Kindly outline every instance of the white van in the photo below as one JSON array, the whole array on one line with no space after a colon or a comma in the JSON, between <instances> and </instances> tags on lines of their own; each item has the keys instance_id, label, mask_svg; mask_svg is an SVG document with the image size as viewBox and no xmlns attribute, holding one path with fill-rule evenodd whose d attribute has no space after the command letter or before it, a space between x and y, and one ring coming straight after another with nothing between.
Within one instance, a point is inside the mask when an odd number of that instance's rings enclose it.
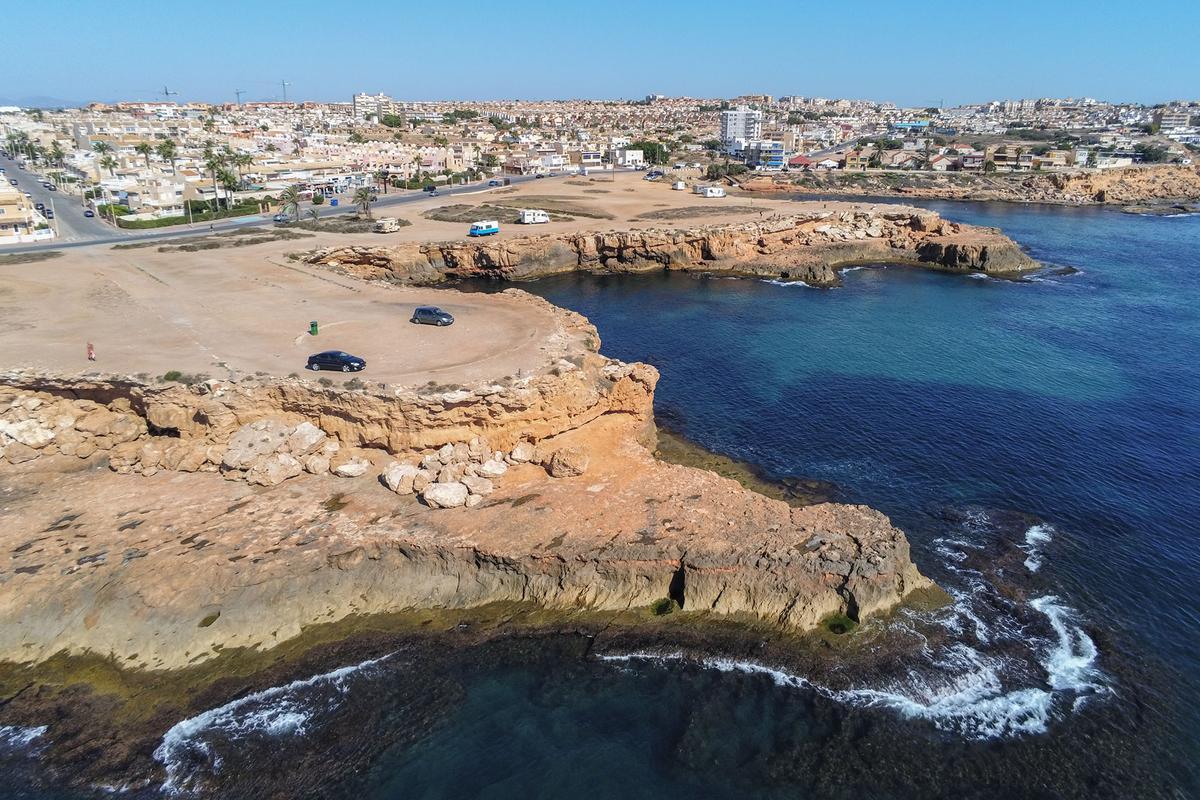
<instances>
[{"instance_id":1,"label":"white van","mask_svg":"<svg viewBox=\"0 0 1200 800\"><path fill-rule=\"evenodd\" d=\"M531 224L548 223L550 220L548 213L544 210L532 209L524 209L520 211L518 221L522 224Z\"/></svg>"},{"instance_id":2,"label":"white van","mask_svg":"<svg viewBox=\"0 0 1200 800\"><path fill-rule=\"evenodd\" d=\"M381 218L373 225L373 231L377 233L388 233L397 232L400 228L398 219L394 218Z\"/></svg>"},{"instance_id":3,"label":"white van","mask_svg":"<svg viewBox=\"0 0 1200 800\"><path fill-rule=\"evenodd\" d=\"M721 198L726 197L726 192L724 188L719 186L705 186L700 188L699 194L703 197L708 198Z\"/></svg>"}]
</instances>

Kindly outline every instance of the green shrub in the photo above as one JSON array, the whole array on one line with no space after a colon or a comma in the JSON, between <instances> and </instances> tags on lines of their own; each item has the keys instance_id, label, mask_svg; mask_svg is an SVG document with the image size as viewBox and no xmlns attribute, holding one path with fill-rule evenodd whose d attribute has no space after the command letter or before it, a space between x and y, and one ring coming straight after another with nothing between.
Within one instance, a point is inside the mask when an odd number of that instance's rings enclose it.
<instances>
[{"instance_id":1,"label":"green shrub","mask_svg":"<svg viewBox=\"0 0 1200 800\"><path fill-rule=\"evenodd\" d=\"M675 600L670 598L660 598L650 603L650 612L656 616L661 616L668 615L679 609L679 607Z\"/></svg>"},{"instance_id":2,"label":"green shrub","mask_svg":"<svg viewBox=\"0 0 1200 800\"><path fill-rule=\"evenodd\" d=\"M173 370L167 372L161 376L161 380L165 382L174 382L179 381L183 373L177 370Z\"/></svg>"},{"instance_id":3,"label":"green shrub","mask_svg":"<svg viewBox=\"0 0 1200 800\"><path fill-rule=\"evenodd\" d=\"M324 204L326 198L323 194L314 194L311 201L313 205L320 205Z\"/></svg>"}]
</instances>

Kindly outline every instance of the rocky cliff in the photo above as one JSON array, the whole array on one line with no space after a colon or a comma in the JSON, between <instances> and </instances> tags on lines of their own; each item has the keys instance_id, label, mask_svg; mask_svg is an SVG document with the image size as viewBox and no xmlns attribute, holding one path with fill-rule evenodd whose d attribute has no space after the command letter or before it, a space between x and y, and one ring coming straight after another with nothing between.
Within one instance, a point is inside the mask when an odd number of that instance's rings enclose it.
<instances>
[{"instance_id":1,"label":"rocky cliff","mask_svg":"<svg viewBox=\"0 0 1200 800\"><path fill-rule=\"evenodd\" d=\"M9 555L0 569L0 660L35 664L59 653L98 654L139 669L178 669L234 647L269 648L318 623L415 608L463 609L500 601L531 603L563 611L636 611L667 597L687 611L736 615L807 631L832 614L863 618L891 610L913 591L931 586L911 561L905 535L872 509L833 504L793 508L706 471L657 462L644 445L657 374L650 366L609 361L593 354L575 369L533 377L522 385L394 397L358 390L322 390L287 382L149 387L130 382L9 375L0 393L0 473L6 492L0 545ZM457 486L462 498L433 502L432 487L449 494ZM424 503L413 494L424 481Z\"/></svg>"},{"instance_id":2,"label":"rocky cliff","mask_svg":"<svg viewBox=\"0 0 1200 800\"><path fill-rule=\"evenodd\" d=\"M608 415L563 436L557 444L593 453L586 474L553 479L533 464L514 464L494 493L476 507L433 511L410 496L398 496L369 476L348 480L310 475L266 489L208 474L119 475L98 465L63 466L59 455L5 469L7 525L0 533L7 556L0 573L0 660L35 664L58 653L107 655L128 668L179 669L236 647L265 649L296 636L309 625L407 609L464 609L499 601L532 603L566 612L643 611L654 601L669 597L686 611L743 616L807 631L832 614L864 618L890 610L913 590L931 586L912 563L904 535L873 509L831 504L798 508L753 493L710 472L657 462L633 442L630 418Z\"/></svg>"},{"instance_id":3,"label":"rocky cliff","mask_svg":"<svg viewBox=\"0 0 1200 800\"><path fill-rule=\"evenodd\" d=\"M1079 205L1106 204L1170 203L1200 200L1200 167L1167 165L1067 172L1000 174L908 172L828 172L755 178L740 184L744 191L856 195L896 196L916 198L1026 202Z\"/></svg>"},{"instance_id":4,"label":"rocky cliff","mask_svg":"<svg viewBox=\"0 0 1200 800\"><path fill-rule=\"evenodd\" d=\"M680 229L641 229L604 233L577 233L462 242L409 243L388 247L351 246L318 250L305 256L308 263L330 267L359 277L410 284L430 284L453 278L525 280L572 271L633 272L665 269L801 280L820 287L838 284L837 268L857 263L907 263L948 270L1012 273L1038 266L997 229L961 225L941 219L933 212L902 208L862 209L842 212L815 210L802 214L772 217L761 221Z\"/></svg>"}]
</instances>

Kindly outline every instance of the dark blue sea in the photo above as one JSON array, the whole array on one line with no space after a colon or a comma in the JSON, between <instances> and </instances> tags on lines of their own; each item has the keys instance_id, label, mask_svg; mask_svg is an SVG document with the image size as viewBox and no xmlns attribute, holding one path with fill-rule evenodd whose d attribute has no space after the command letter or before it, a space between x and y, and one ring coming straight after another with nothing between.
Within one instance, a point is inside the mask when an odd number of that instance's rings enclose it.
<instances>
[{"instance_id":1,"label":"dark blue sea","mask_svg":"<svg viewBox=\"0 0 1200 800\"><path fill-rule=\"evenodd\" d=\"M661 423L708 449L754 464L770 476L822 480L836 486L837 499L880 508L908 533L918 565L953 595L953 607L899 615L883 624L922 640L887 673L825 682L753 661L705 660L649 651L580 659L556 648L447 667L442 677L455 687L450 710L413 737L416 701L402 691L409 662L399 655L241 700L172 729L158 751L174 789L225 796L273 796L258 767L281 758L307 764L331 746L322 726L347 728L379 745L353 774L307 784L312 796L371 798L755 797L804 798L1200 798L1200 217L1148 218L1108 210L964 203L922 203L957 221L1000 227L1053 269L1016 282L895 267L854 269L837 289L669 274L548 279L525 287L592 319L610 357L653 363L661 372L656 411Z\"/></svg>"}]
</instances>

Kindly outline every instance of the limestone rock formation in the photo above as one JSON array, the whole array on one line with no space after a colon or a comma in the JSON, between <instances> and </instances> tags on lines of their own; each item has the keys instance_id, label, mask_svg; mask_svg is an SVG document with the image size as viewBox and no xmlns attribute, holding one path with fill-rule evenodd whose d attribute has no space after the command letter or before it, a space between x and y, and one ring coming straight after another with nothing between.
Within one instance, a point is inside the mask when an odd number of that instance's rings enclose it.
<instances>
[{"instance_id":1,"label":"limestone rock formation","mask_svg":"<svg viewBox=\"0 0 1200 800\"><path fill-rule=\"evenodd\" d=\"M587 454L578 448L570 447L565 447L557 450L552 454L547 465L547 470L552 477L559 478L573 477L583 475L587 470L590 460Z\"/></svg>"},{"instance_id":2,"label":"limestone rock formation","mask_svg":"<svg viewBox=\"0 0 1200 800\"><path fill-rule=\"evenodd\" d=\"M468 487L461 482L445 483L434 482L425 487L421 494L422 499L432 508L455 508L465 505L469 492Z\"/></svg>"},{"instance_id":3,"label":"limestone rock formation","mask_svg":"<svg viewBox=\"0 0 1200 800\"><path fill-rule=\"evenodd\" d=\"M321 249L308 255L308 263L333 267L358 277L426 285L454 277L520 280L573 271L630 272L662 269L713 272L803 280L814 285L837 285L837 267L862 262L899 262L994 273L1027 270L1038 265L997 229L975 227L944 221L935 212L892 206L887 211L861 210L838 212L817 211L762 220L683 229L641 229L603 233L548 234L495 241L408 243L387 247L352 246Z\"/></svg>"}]
</instances>

